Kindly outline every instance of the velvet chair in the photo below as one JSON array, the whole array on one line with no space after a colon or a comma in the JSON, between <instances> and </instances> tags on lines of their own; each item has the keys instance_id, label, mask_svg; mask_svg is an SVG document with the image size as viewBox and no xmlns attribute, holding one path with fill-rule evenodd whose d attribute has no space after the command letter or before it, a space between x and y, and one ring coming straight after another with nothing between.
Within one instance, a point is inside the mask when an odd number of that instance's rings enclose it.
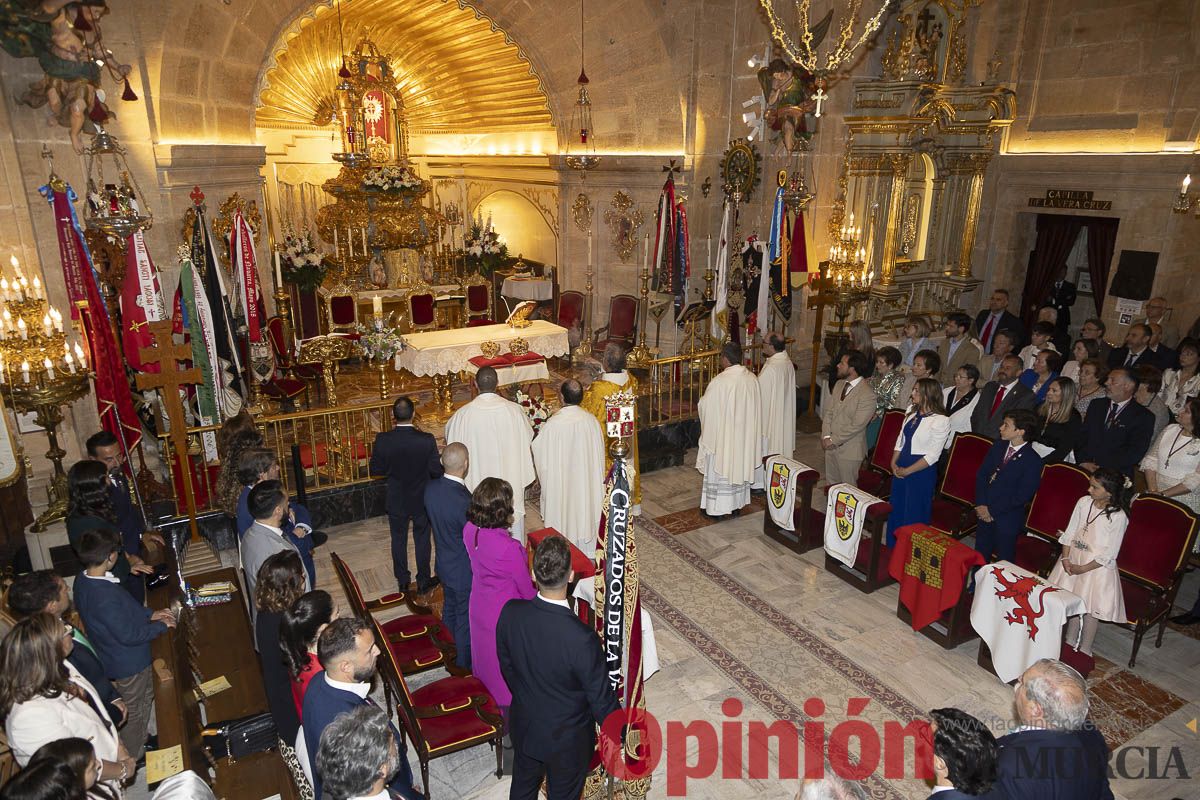
<instances>
[{"instance_id":1,"label":"velvet chair","mask_svg":"<svg viewBox=\"0 0 1200 800\"><path fill-rule=\"evenodd\" d=\"M888 409L884 414L876 444L866 463L859 471L856 486L860 489L883 499L889 497L892 477L891 461L896 443L901 433L905 416L905 412L897 409Z\"/></svg>"},{"instance_id":2,"label":"velvet chair","mask_svg":"<svg viewBox=\"0 0 1200 800\"><path fill-rule=\"evenodd\" d=\"M1126 609L1127 623L1123 626L1134 632L1134 636L1129 667L1133 669L1143 636L1154 624L1158 625L1155 647L1161 647L1167 620L1189 560L1197 533L1197 517L1189 508L1174 500L1157 495L1139 495L1132 503L1128 525L1117 560Z\"/></svg>"},{"instance_id":3,"label":"velvet chair","mask_svg":"<svg viewBox=\"0 0 1200 800\"><path fill-rule=\"evenodd\" d=\"M478 274L472 274L463 283L463 292L466 298L466 326L473 327L495 324L491 286L487 280Z\"/></svg>"},{"instance_id":4,"label":"velvet chair","mask_svg":"<svg viewBox=\"0 0 1200 800\"><path fill-rule=\"evenodd\" d=\"M585 303L584 295L579 291L568 290L561 293L559 301L557 320L558 325L569 330L577 322L582 325Z\"/></svg>"},{"instance_id":5,"label":"velvet chair","mask_svg":"<svg viewBox=\"0 0 1200 800\"><path fill-rule=\"evenodd\" d=\"M609 343L620 343L632 348L636 337L638 321L638 299L631 295L619 294L611 297L608 323L596 331L593 341L593 351L602 352Z\"/></svg>"},{"instance_id":6,"label":"velvet chair","mask_svg":"<svg viewBox=\"0 0 1200 800\"><path fill-rule=\"evenodd\" d=\"M1058 534L1067 527L1077 501L1086 494L1089 486L1089 476L1084 470L1074 465L1054 462L1043 467L1039 486L1028 511L1024 530L1017 538L1015 562L1023 568L1043 576L1047 576L1060 551Z\"/></svg>"},{"instance_id":7,"label":"velvet chair","mask_svg":"<svg viewBox=\"0 0 1200 800\"><path fill-rule=\"evenodd\" d=\"M356 328L358 321L357 297L347 288L336 287L326 297L326 311L329 333L345 333L358 338Z\"/></svg>"},{"instance_id":8,"label":"velvet chair","mask_svg":"<svg viewBox=\"0 0 1200 800\"><path fill-rule=\"evenodd\" d=\"M791 476L797 487L792 518L794 530L788 531L781 528L775 523L769 511L763 515L763 533L798 554L802 554L823 545L823 514L815 515L812 503L813 490L820 476L816 470L810 468ZM764 469L768 458L763 458Z\"/></svg>"},{"instance_id":9,"label":"velvet chair","mask_svg":"<svg viewBox=\"0 0 1200 800\"><path fill-rule=\"evenodd\" d=\"M300 379L304 381L320 381L322 377L322 365L318 362L302 364L297 362L288 348L284 334L284 320L278 316L274 316L267 320L267 332L277 369L286 376Z\"/></svg>"},{"instance_id":10,"label":"velvet chair","mask_svg":"<svg viewBox=\"0 0 1200 800\"><path fill-rule=\"evenodd\" d=\"M896 581L890 574L891 549L886 545L886 527L893 506L881 499L877 499L865 508L866 517L853 568L849 567L826 551L824 560L826 571L853 585L864 593L869 594ZM814 512L814 521L819 521L820 530L825 531L825 514L820 512L819 519ZM828 493L830 486L823 489Z\"/></svg>"},{"instance_id":11,"label":"velvet chair","mask_svg":"<svg viewBox=\"0 0 1200 800\"><path fill-rule=\"evenodd\" d=\"M386 635L377 621L373 620L374 635L382 653L377 661L387 696L396 698L396 711L405 737L410 741L419 761L426 800L430 798L429 763L434 759L485 744L491 745L496 755L496 777L502 777L503 729L499 708L480 680L472 676L442 678L423 685L414 691L409 689L404 671L392 648L386 644Z\"/></svg>"},{"instance_id":12,"label":"velvet chair","mask_svg":"<svg viewBox=\"0 0 1200 800\"><path fill-rule=\"evenodd\" d=\"M946 459L945 471L931 506L931 526L961 540L977 527L975 508L975 486L976 476L993 442L989 438L972 433L960 432L955 436Z\"/></svg>"},{"instance_id":13,"label":"velvet chair","mask_svg":"<svg viewBox=\"0 0 1200 800\"><path fill-rule=\"evenodd\" d=\"M411 331L433 330L437 328L436 309L436 295L430 286L419 284L414 286L406 296L406 302Z\"/></svg>"}]
</instances>

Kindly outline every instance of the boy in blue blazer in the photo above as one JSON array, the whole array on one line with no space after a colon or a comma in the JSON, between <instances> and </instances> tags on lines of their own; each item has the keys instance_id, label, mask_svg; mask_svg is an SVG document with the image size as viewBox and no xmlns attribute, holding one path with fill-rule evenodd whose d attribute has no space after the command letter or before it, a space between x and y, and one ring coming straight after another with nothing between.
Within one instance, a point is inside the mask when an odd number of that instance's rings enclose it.
<instances>
[{"instance_id":1,"label":"boy in blue blazer","mask_svg":"<svg viewBox=\"0 0 1200 800\"><path fill-rule=\"evenodd\" d=\"M1005 412L999 431L1000 437L987 454L976 476L976 511L979 522L975 535L975 549L988 560L1014 561L1016 542L1023 526L1027 505L1037 491L1044 462L1028 442L1038 431L1039 417L1032 410L1020 408Z\"/></svg>"},{"instance_id":2,"label":"boy in blue blazer","mask_svg":"<svg viewBox=\"0 0 1200 800\"><path fill-rule=\"evenodd\" d=\"M144 749L154 698L154 689L149 642L176 625L170 610L151 611L133 599L111 572L121 545L121 535L114 529L99 528L85 531L76 550L86 569L75 578L74 589L76 607L107 674L128 706L127 723L118 736L133 759L139 759Z\"/></svg>"}]
</instances>

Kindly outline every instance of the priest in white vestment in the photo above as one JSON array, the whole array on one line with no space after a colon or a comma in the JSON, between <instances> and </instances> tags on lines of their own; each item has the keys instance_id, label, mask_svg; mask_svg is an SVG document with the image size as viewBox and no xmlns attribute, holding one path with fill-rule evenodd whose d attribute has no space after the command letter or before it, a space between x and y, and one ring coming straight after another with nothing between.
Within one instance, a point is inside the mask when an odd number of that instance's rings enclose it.
<instances>
[{"instance_id":1,"label":"priest in white vestment","mask_svg":"<svg viewBox=\"0 0 1200 800\"><path fill-rule=\"evenodd\" d=\"M483 478L494 477L508 481L513 491L514 520L510 531L525 544L525 518L524 489L536 479L530 447L534 434L529 419L519 405L496 394L498 379L495 368L481 367L476 374L475 383L479 393L477 397L456 411L445 426L445 443L460 442L467 447L471 459L470 470L466 477L466 486L472 493Z\"/></svg>"},{"instance_id":2,"label":"priest in white vestment","mask_svg":"<svg viewBox=\"0 0 1200 800\"><path fill-rule=\"evenodd\" d=\"M739 511L750 502L751 488L756 467L761 467L762 451L762 403L758 378L742 365L742 347L730 341L723 346L721 360L722 372L711 381L699 402L701 429L696 467L704 475L701 496L701 508L708 516L722 516Z\"/></svg>"},{"instance_id":3,"label":"priest in white vestment","mask_svg":"<svg viewBox=\"0 0 1200 800\"><path fill-rule=\"evenodd\" d=\"M604 433L596 419L579 405L583 398L583 388L577 380L569 379L561 385L562 408L543 423L532 445L533 457L541 487L540 509L544 524L557 530L584 553L590 556L594 552L603 496L605 472Z\"/></svg>"},{"instance_id":4,"label":"priest in white vestment","mask_svg":"<svg viewBox=\"0 0 1200 800\"><path fill-rule=\"evenodd\" d=\"M795 446L796 414L796 380L795 367L786 350L786 339L778 333L772 333L767 339L767 352L771 353L764 363L758 377L762 407L763 455L779 454L786 458L792 458ZM764 489L762 468L756 466L755 488Z\"/></svg>"}]
</instances>

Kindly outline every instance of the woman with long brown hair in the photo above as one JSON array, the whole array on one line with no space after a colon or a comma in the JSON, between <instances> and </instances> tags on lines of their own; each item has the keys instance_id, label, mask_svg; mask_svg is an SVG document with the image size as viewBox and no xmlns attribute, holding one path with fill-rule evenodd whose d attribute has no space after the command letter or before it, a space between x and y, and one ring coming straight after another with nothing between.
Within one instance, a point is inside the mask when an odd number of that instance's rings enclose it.
<instances>
[{"instance_id":1,"label":"woman with long brown hair","mask_svg":"<svg viewBox=\"0 0 1200 800\"><path fill-rule=\"evenodd\" d=\"M218 448L221 459L221 466L215 490L218 506L230 516L236 518L239 498L243 487L237 475L241 452L252 447L262 447L265 440L254 423L253 417L244 409L237 415L227 420L217 434Z\"/></svg>"},{"instance_id":2,"label":"woman with long brown hair","mask_svg":"<svg viewBox=\"0 0 1200 800\"><path fill-rule=\"evenodd\" d=\"M272 554L264 561L258 572L254 598L256 613L254 620L256 646L260 656L268 705L282 741L289 746L295 743L300 724L291 690L291 678L285 664L280 635L280 627L284 612L305 592L305 574L298 554L291 550Z\"/></svg>"},{"instance_id":3,"label":"woman with long brown hair","mask_svg":"<svg viewBox=\"0 0 1200 800\"><path fill-rule=\"evenodd\" d=\"M930 522L931 507L937 476L936 465L951 431L950 421L946 414L941 383L932 378L920 378L915 384L910 395L911 405L894 449L891 466L894 477L890 499L893 509L889 519L887 534L888 547L895 544L895 529L909 524Z\"/></svg>"},{"instance_id":4,"label":"woman with long brown hair","mask_svg":"<svg viewBox=\"0 0 1200 800\"><path fill-rule=\"evenodd\" d=\"M24 767L38 749L52 741L75 736L90 740L102 764L100 778L116 790L136 773L136 763L118 740L116 727L108 716L96 691L65 658L74 644L72 627L43 611L18 622L0 643L0 717L3 721L9 744L18 763Z\"/></svg>"},{"instance_id":5,"label":"woman with long brown hair","mask_svg":"<svg viewBox=\"0 0 1200 800\"><path fill-rule=\"evenodd\" d=\"M110 476L105 464L97 460L85 459L74 464L67 473L68 503L66 522L68 540L77 554L80 539L85 531L99 529L119 529L110 493ZM144 562L139 555L127 553L123 547L112 570L113 575L140 603L144 598L143 575L152 575L155 569Z\"/></svg>"}]
</instances>

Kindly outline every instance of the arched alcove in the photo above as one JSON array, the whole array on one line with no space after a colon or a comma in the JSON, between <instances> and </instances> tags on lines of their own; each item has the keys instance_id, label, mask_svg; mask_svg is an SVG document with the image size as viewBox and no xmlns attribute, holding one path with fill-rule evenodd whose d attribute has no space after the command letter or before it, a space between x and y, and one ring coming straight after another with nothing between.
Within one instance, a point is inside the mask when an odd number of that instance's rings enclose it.
<instances>
[{"instance_id":1,"label":"arched alcove","mask_svg":"<svg viewBox=\"0 0 1200 800\"><path fill-rule=\"evenodd\" d=\"M490 216L494 228L507 243L510 255L521 255L526 258L548 264L558 264L558 241L553 229L539 208L525 196L510 190L497 190L483 197L471 210L471 214L482 218L485 222Z\"/></svg>"}]
</instances>

